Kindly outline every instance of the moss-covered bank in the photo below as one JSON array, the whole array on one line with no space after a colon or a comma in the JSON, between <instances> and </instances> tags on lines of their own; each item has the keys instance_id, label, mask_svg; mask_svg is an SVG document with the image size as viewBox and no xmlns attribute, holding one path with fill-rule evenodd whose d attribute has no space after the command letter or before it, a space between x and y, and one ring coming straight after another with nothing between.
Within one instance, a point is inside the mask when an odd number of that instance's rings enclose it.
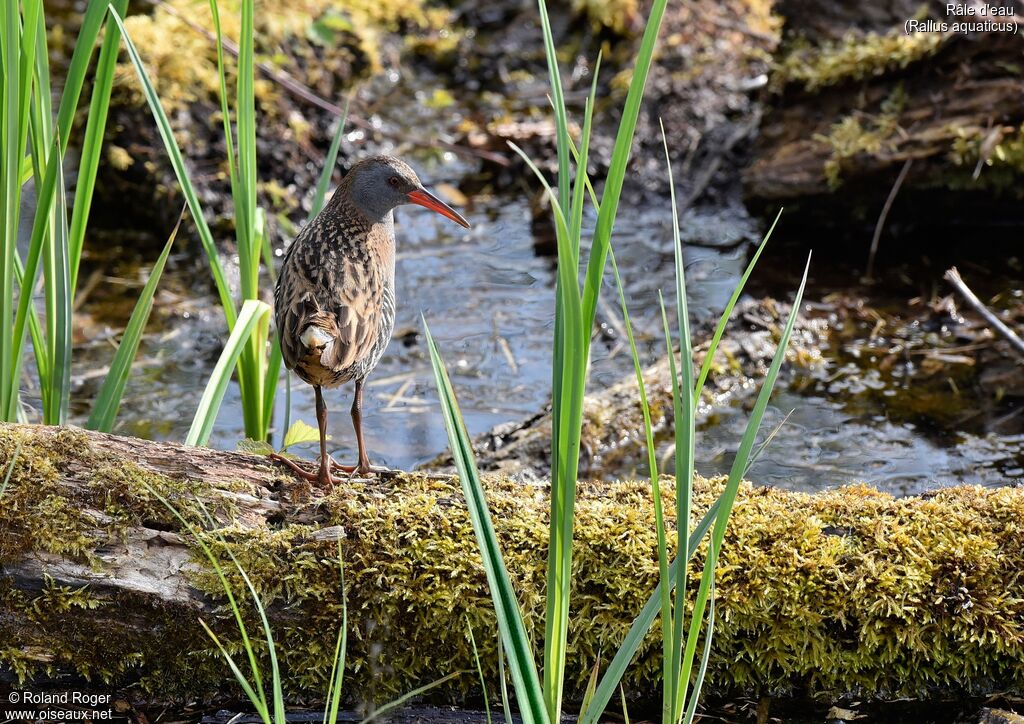
<instances>
[{"instance_id":1,"label":"moss-covered bank","mask_svg":"<svg viewBox=\"0 0 1024 724\"><path fill-rule=\"evenodd\" d=\"M185 504L195 492L219 511L224 534L269 602L289 687L297 694L322 693L341 610L334 541L315 534L330 526L342 526L350 615L348 690L362 700L389 696L456 669L473 668L466 626L474 627L490 685L496 685L495 623L457 480L405 474L387 482L347 481L323 498L303 491L256 457L201 451L75 431L2 425L0 432L0 466L5 469L19 440L24 441L0 509L3 577L0 588L0 664L22 676L44 678L69 669L97 680L130 685L154 698L195 697L223 690L230 675L195 625L198 614L216 620L217 588L187 540L145 492L148 483ZM720 616L710 674L713 689L888 697L939 690L955 691L1024 690L1024 489L964 487L898 500L860 484L816 496L747 486L741 491L718 576ZM580 491L570 677L577 688L599 653L613 651L657 580L649 483L629 481L612 484L584 484ZM498 533L533 633L542 620L547 496L544 488L492 477L486 483ZM657 698L658 645L651 639L627 674L627 693L647 701ZM121 585L120 553L130 549L135 561L162 555L130 585ZM698 481L697 508L705 508L722 481ZM28 521L62 520L53 536L38 535ZM477 685L469 674L441 695L457 696ZM181 591L170 584L185 578L197 589ZM107 514L107 500L117 500L116 515ZM146 592L145 580L162 582Z\"/></svg>"},{"instance_id":2,"label":"moss-covered bank","mask_svg":"<svg viewBox=\"0 0 1024 724\"><path fill-rule=\"evenodd\" d=\"M987 216L1020 221L1017 207L991 202L991 198L1018 199L1024 167L1019 151L1023 118L1020 109L1021 68L1019 43L1013 32L958 32L950 21L944 31L937 23L947 20L944 5L877 4L863 8L813 0L780 0L776 9L785 17L784 38L777 51L769 84L768 107L753 163L744 173L748 198L775 202L786 199L813 199L819 207L869 208L872 224L901 167L913 162L902 186L904 195L912 195L926 220L953 219ZM930 29L907 33L907 20L927 22ZM950 192L976 191L975 195L958 195L954 206L944 202Z\"/></svg>"}]
</instances>

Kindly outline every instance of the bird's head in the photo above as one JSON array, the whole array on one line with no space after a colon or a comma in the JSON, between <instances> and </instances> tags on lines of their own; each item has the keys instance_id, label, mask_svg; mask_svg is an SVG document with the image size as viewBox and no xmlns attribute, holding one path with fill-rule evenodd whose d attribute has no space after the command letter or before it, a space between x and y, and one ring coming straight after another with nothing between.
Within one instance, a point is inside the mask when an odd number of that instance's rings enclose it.
<instances>
[{"instance_id":1,"label":"bird's head","mask_svg":"<svg viewBox=\"0 0 1024 724\"><path fill-rule=\"evenodd\" d=\"M359 162L352 167L345 179L349 198L365 213L372 218L383 218L396 207L405 204L416 204L436 212L467 228L471 225L457 212L424 188L413 169L403 161L393 156L380 155Z\"/></svg>"}]
</instances>

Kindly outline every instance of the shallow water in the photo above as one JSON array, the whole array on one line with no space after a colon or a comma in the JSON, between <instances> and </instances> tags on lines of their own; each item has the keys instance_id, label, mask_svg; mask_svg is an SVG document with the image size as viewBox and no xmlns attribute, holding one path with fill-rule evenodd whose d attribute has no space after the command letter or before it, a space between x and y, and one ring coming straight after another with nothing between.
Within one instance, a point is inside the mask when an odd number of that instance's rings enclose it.
<instances>
[{"instance_id":1,"label":"shallow water","mask_svg":"<svg viewBox=\"0 0 1024 724\"><path fill-rule=\"evenodd\" d=\"M420 208L398 210L398 310L394 340L368 383L363 425L373 462L407 469L434 457L447 446L420 326L420 313L426 317L450 369L470 432L476 434L501 423L528 417L548 403L554 264L544 250L544 223L533 223L529 203L523 197L495 196L473 199L464 211L474 228L466 231ZM792 415L750 474L758 482L811 491L861 479L902 494L961 481L1001 484L1023 473L1022 437L975 430L959 433L928 419L891 419L886 404L896 396L914 395L914 388L889 380L871 402L833 383L804 385L804 391L778 391L764 426L768 431L792 409ZM137 369L129 383L116 431L155 439L182 440L222 342L223 321L208 287L203 259L178 254L166 275ZM626 208L618 221L615 245L643 355L651 362L661 352L660 319L655 316L658 289L672 290L671 230L667 208ZM715 319L737 280L758 227L742 210L688 212L683 221L691 312L699 320ZM109 360L113 348L106 337L122 325L140 276L138 265L156 254L142 250L119 255L114 248L106 260L94 255L87 266L106 275L82 309L84 336L76 361L77 422L88 412L86 400L100 385L97 373ZM598 390L632 372L628 349L624 347L614 289L608 285L598 319L607 332L595 343L590 390ZM744 410L724 409L703 426L698 443L698 469L707 475L726 471L747 419ZM772 292L786 299L803 259L783 244L766 252L758 293ZM332 451L339 460L354 459L354 440L349 419L350 387L327 391ZM243 436L237 387L231 385L210 443L231 450ZM452 157L435 158L418 164L428 186L457 185L465 167ZM314 423L312 389L293 378L290 419ZM275 415L274 443L280 442L286 419L284 384ZM821 299L836 283L824 278L808 287L808 299ZM312 458L315 446L305 444L291 451ZM641 455L636 456L635 472L647 475ZM846 361L838 358L829 364L838 371Z\"/></svg>"}]
</instances>

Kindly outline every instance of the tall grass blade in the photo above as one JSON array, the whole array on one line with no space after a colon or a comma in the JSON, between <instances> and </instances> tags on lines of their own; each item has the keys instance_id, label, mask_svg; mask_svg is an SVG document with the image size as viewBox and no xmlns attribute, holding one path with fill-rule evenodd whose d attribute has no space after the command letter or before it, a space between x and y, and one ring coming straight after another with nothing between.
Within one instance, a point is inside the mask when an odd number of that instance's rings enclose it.
<instances>
[{"instance_id":1,"label":"tall grass blade","mask_svg":"<svg viewBox=\"0 0 1024 724\"><path fill-rule=\"evenodd\" d=\"M57 116L56 128L60 139L60 146L63 152L67 146L85 79L99 34L107 14L107 6L103 1L93 0L86 5L66 75Z\"/></svg>"},{"instance_id":2,"label":"tall grass blade","mask_svg":"<svg viewBox=\"0 0 1024 724\"><path fill-rule=\"evenodd\" d=\"M327 703L324 714L324 724L332 724L337 721L343 687L345 663L347 652L347 637L348 617L347 594L344 572L344 563L342 555L341 541L339 537L338 542L338 559L342 606L342 620L334 652L331 676L328 691L325 699Z\"/></svg>"},{"instance_id":3,"label":"tall grass blade","mask_svg":"<svg viewBox=\"0 0 1024 724\"><path fill-rule=\"evenodd\" d=\"M504 646L502 642L502 638L499 634L498 641L498 657L499 677L502 705L505 724L513 724L512 714L510 707L506 677L505 672L505 661Z\"/></svg>"},{"instance_id":4,"label":"tall grass blade","mask_svg":"<svg viewBox=\"0 0 1024 724\"><path fill-rule=\"evenodd\" d=\"M58 163L59 171L58 176L57 197L55 201L55 229L51 239L53 260L52 301L46 312L52 319L50 343L52 348L51 371L52 377L49 390L43 401L49 403L48 414L44 414L44 423L60 425L66 424L70 398L72 339L72 305L73 297L69 243L66 195L62 164Z\"/></svg>"},{"instance_id":5,"label":"tall grass blade","mask_svg":"<svg viewBox=\"0 0 1024 724\"><path fill-rule=\"evenodd\" d=\"M669 582L669 570L666 529L656 455L656 451L650 411L643 375L642 366L636 344L622 282L613 250L609 248L609 253L620 302L620 307L627 336L639 392L639 398L643 419L655 520L659 573L659 580L664 584L661 588L661 604L663 664L668 672L672 654L672 606ZM664 677L663 704L663 721L667 721L674 702L674 692L671 678Z\"/></svg>"},{"instance_id":6,"label":"tall grass blade","mask_svg":"<svg viewBox=\"0 0 1024 724\"><path fill-rule=\"evenodd\" d=\"M716 596L714 579L712 577L708 618L708 622L705 631L705 643L696 679L693 686L693 690L685 713L684 724L692 724L695 715L706 673L712 647L713 635L715 623L715 602Z\"/></svg>"},{"instance_id":7,"label":"tall grass blade","mask_svg":"<svg viewBox=\"0 0 1024 724\"><path fill-rule=\"evenodd\" d=\"M0 484L0 498L2 498L8 488L12 474L23 445L23 441L19 440L12 454L7 466L2 484Z\"/></svg>"},{"instance_id":8,"label":"tall grass blade","mask_svg":"<svg viewBox=\"0 0 1024 724\"><path fill-rule=\"evenodd\" d=\"M184 216L184 208L181 213L138 298L111 363L110 368L94 404L93 410L87 423L87 428L109 433L113 427L121 402L126 384L153 306L155 293Z\"/></svg>"},{"instance_id":9,"label":"tall grass blade","mask_svg":"<svg viewBox=\"0 0 1024 724\"><path fill-rule=\"evenodd\" d=\"M683 681L688 681L695 653L697 638L713 580L715 566L743 474L747 468L761 423L780 371L799 312L806 283L811 259L809 254L805 269L781 338L750 415L746 429L738 447L725 487L720 496L720 510L711 533L708 555L695 602L682 664L681 677Z\"/></svg>"},{"instance_id":10,"label":"tall grass blade","mask_svg":"<svg viewBox=\"0 0 1024 724\"><path fill-rule=\"evenodd\" d=\"M586 271L586 278L583 295L584 313L583 318L589 331L593 326L613 228L630 155L639 111L668 0L654 0L639 47L611 158ZM587 339L589 352L589 332Z\"/></svg>"},{"instance_id":11,"label":"tall grass blade","mask_svg":"<svg viewBox=\"0 0 1024 724\"><path fill-rule=\"evenodd\" d=\"M674 585L675 591L671 657L666 672L671 693L672 720L677 722L685 705L687 682L680 679L685 616L685 599L688 576L688 529L692 506L692 488L695 469L695 439L696 429L692 347L682 246L673 170L663 123L659 119L669 183L672 218L677 327L680 343L680 356L681 382L676 366L663 300L661 306L672 384L675 449L677 551L683 563L678 567Z\"/></svg>"},{"instance_id":12,"label":"tall grass blade","mask_svg":"<svg viewBox=\"0 0 1024 724\"><path fill-rule=\"evenodd\" d=\"M548 596L545 625L544 685L548 716L553 722L559 719L566 661L572 549L572 536L582 417L582 402L589 361L591 335L615 217L634 135L640 105L667 0L654 0L641 43L617 135L588 261L584 289L580 294L577 263L563 270L565 256L578 261L580 240L572 237L559 241L559 246L567 246L566 252L559 251L554 350L553 355L551 526L548 563ZM559 167L559 208L569 210L569 159L572 147L565 118L564 101L554 45L545 5L541 0L539 5L556 120ZM586 174L586 166L577 166L577 174ZM579 228L573 218L570 228Z\"/></svg>"},{"instance_id":13,"label":"tall grass blade","mask_svg":"<svg viewBox=\"0 0 1024 724\"><path fill-rule=\"evenodd\" d=\"M472 627L467 618L466 625L471 644L477 673L479 678L484 704L487 724L492 724L488 691L480 657L473 632Z\"/></svg>"},{"instance_id":14,"label":"tall grass blade","mask_svg":"<svg viewBox=\"0 0 1024 724\"><path fill-rule=\"evenodd\" d=\"M50 389L50 360L39 320L33 302L33 294L39 275L41 258L47 243L47 235L52 233L53 213L37 211L34 217L25 264L21 269L16 251L14 272L17 277L19 292L12 336L14 348L12 361L13 369L10 376L1 380L9 406L2 411L4 420L15 421L26 329L31 330L39 380L41 389ZM58 151L59 141L54 139L41 184L37 184L37 209L51 209L61 168L61 155ZM1 306L6 300L0 300Z\"/></svg>"},{"instance_id":15,"label":"tall grass blade","mask_svg":"<svg viewBox=\"0 0 1024 724\"><path fill-rule=\"evenodd\" d=\"M323 207L337 161L341 141L343 137L351 98L351 94L346 100L342 115L339 120L329 148L325 158L324 166L320 173L313 197L309 214L305 222L308 223L319 214Z\"/></svg>"},{"instance_id":16,"label":"tall grass blade","mask_svg":"<svg viewBox=\"0 0 1024 724\"><path fill-rule=\"evenodd\" d=\"M613 696L626 669L643 643L661 608L663 583L659 582L643 608L634 621L601 679L590 706L580 714L579 724L596 724ZM720 505L720 500L716 500L691 532L688 543L691 559L700 541L710 529L716 518ZM669 567L669 580L674 579L681 558L677 557Z\"/></svg>"},{"instance_id":17,"label":"tall grass blade","mask_svg":"<svg viewBox=\"0 0 1024 724\"><path fill-rule=\"evenodd\" d=\"M80 261L102 150L103 138L106 127L111 94L120 45L120 35L117 25L108 23L106 29L93 79L92 94L81 149L69 235L70 285L72 290L76 289ZM119 16L124 16L129 0L112 0L111 5ZM103 5L95 0L90 4Z\"/></svg>"},{"instance_id":18,"label":"tall grass blade","mask_svg":"<svg viewBox=\"0 0 1024 724\"><path fill-rule=\"evenodd\" d=\"M361 721L360 724L370 724L386 714L400 707L411 700L466 673L465 671L456 671L425 685L412 690L390 702L374 710L372 714Z\"/></svg>"},{"instance_id":19,"label":"tall grass blade","mask_svg":"<svg viewBox=\"0 0 1024 724\"><path fill-rule=\"evenodd\" d=\"M509 667L524 724L540 723L549 724L543 693L519 605L507 571L490 515L471 445L446 368L424 319L424 328L446 429L484 566L502 639L509 656Z\"/></svg>"},{"instance_id":20,"label":"tall grass blade","mask_svg":"<svg viewBox=\"0 0 1024 724\"><path fill-rule=\"evenodd\" d=\"M243 692L256 709L265 724L272 724L265 704L261 701L259 695L220 640L205 621L201 617L198 622L217 647Z\"/></svg>"},{"instance_id":21,"label":"tall grass blade","mask_svg":"<svg viewBox=\"0 0 1024 724\"><path fill-rule=\"evenodd\" d=\"M220 260L216 244L204 216L203 211L169 121L138 52L125 28L121 17L113 6L108 6L110 14L120 30L128 55L142 86L145 97L157 124L157 129L188 205L211 269L219 299L230 329L234 329L237 313Z\"/></svg>"},{"instance_id":22,"label":"tall grass blade","mask_svg":"<svg viewBox=\"0 0 1024 724\"><path fill-rule=\"evenodd\" d=\"M219 561L195 524L185 518L183 514L173 504L150 485L146 484L147 489L185 528L199 545L221 584L228 601L228 606L232 613L242 640L242 646L247 655L253 679L251 684L246 677L242 676L246 683L243 687L250 701L258 711L265 724L271 724L261 670L238 603L234 595L233 590ZM202 511L210 518L204 506Z\"/></svg>"},{"instance_id":23,"label":"tall grass blade","mask_svg":"<svg viewBox=\"0 0 1024 724\"><path fill-rule=\"evenodd\" d=\"M17 404L18 382L12 379L15 367L15 353L13 334L15 287L15 264L19 223L22 157L26 148L21 141L21 49L19 3L8 0L0 8L0 66L3 84L0 99L0 155L0 232L3 242L3 263L0 269L0 378L3 382L0 404L5 411L14 410Z\"/></svg>"},{"instance_id":24,"label":"tall grass blade","mask_svg":"<svg viewBox=\"0 0 1024 724\"><path fill-rule=\"evenodd\" d=\"M239 357L253 332L259 324L269 321L271 309L266 303L256 300L247 300L243 304L237 320L206 386L185 441L187 445L199 446L207 444L222 401Z\"/></svg>"},{"instance_id":25,"label":"tall grass blade","mask_svg":"<svg viewBox=\"0 0 1024 724\"><path fill-rule=\"evenodd\" d=\"M725 307L709 343L695 386L693 400L694 405L698 404L716 352L734 308L740 297L751 274L777 225L783 211L781 208L750 260Z\"/></svg>"}]
</instances>

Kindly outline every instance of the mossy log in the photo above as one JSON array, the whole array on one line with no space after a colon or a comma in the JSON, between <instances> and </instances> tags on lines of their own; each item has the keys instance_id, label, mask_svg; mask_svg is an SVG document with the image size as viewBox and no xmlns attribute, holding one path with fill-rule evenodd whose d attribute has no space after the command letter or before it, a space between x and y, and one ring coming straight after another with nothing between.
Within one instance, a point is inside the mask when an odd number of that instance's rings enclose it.
<instances>
[{"instance_id":1,"label":"mossy log","mask_svg":"<svg viewBox=\"0 0 1024 724\"><path fill-rule=\"evenodd\" d=\"M1024 166L1024 85L1021 44L1018 31L957 32L954 22L989 22L1012 27L1003 17L946 17L946 3L887 0L849 4L812 0L783 0L776 9L785 18L784 38L776 54L764 118L752 163L743 175L748 199L775 208L779 203L805 199L808 214L818 205L822 218L827 218L837 204L864 210L864 224L872 226L903 165L912 162L900 189L901 207L894 209L895 218L911 218L911 207L920 221L940 225L951 220L977 220L983 211L993 223L1019 217L1019 206L1005 202L1006 197L1019 198ZM955 204L935 203L953 191L960 193ZM907 20L926 22L919 31L907 33Z\"/></svg>"},{"instance_id":2,"label":"mossy log","mask_svg":"<svg viewBox=\"0 0 1024 724\"><path fill-rule=\"evenodd\" d=\"M0 425L0 469L11 473L0 507L0 672L42 685L73 674L156 701L227 693L230 674L197 623L202 616L229 641L236 641L220 590L190 535L157 501L154 490L174 501L185 516L199 521L198 499L214 517L225 542L213 546L229 567L224 545L236 553L269 608L287 685L297 698L324 691L342 610L336 540L341 538L350 622L346 690L357 702L384 698L458 669L475 670L466 628L474 629L489 686L497 685L495 621L459 484L451 477L402 474L388 480L348 480L327 493L306 489L259 457L136 440L66 428ZM1024 691L1024 489L961 487L901 500L860 485L813 496L745 485L737 502L717 576L719 615L708 682L715 691L899 696L910 693ZM649 483L635 481L580 485L569 662L570 695L575 695L598 656L614 650L656 583L657 569ZM495 524L531 633L538 638L543 609L547 491L493 476L485 481ZM652 636L626 674L626 692L634 698L656 702L659 646ZM698 514L706 508L723 481L698 479L695 501ZM453 682L436 697L460 697L478 685L475 672Z\"/></svg>"}]
</instances>

